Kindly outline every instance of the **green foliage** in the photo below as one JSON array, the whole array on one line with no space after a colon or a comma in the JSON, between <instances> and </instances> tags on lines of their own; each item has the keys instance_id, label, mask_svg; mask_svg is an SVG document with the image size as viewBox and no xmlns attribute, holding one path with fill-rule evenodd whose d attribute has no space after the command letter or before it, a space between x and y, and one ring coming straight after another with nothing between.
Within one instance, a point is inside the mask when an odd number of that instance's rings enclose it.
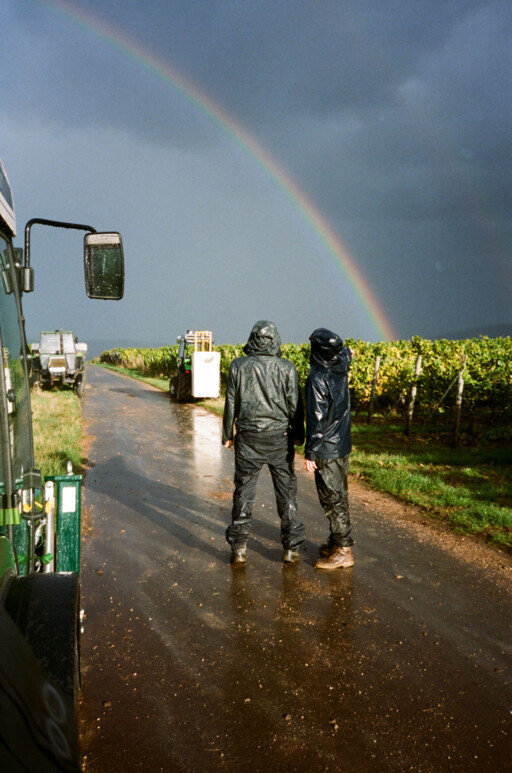
<instances>
[{"instance_id":1,"label":"green foliage","mask_svg":"<svg viewBox=\"0 0 512 773\"><path fill-rule=\"evenodd\" d=\"M221 380L221 387L224 392L225 389L230 364L233 359L244 355L243 348L244 344L233 345L227 344L217 346L213 346L214 350L220 352L221 358L220 364Z\"/></svg>"},{"instance_id":2,"label":"green foliage","mask_svg":"<svg viewBox=\"0 0 512 773\"><path fill-rule=\"evenodd\" d=\"M106 364L114 365L141 372L149 376L164 377L168 377L177 367L177 359L179 348L178 344L154 349L150 348L138 349L129 348L127 349L115 349L102 353L99 361Z\"/></svg>"}]
</instances>

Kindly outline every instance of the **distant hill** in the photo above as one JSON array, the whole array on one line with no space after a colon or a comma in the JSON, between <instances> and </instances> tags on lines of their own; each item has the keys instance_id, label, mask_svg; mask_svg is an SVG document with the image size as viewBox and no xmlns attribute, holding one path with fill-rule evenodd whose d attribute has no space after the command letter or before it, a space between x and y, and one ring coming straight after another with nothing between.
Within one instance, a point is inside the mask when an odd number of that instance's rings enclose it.
<instances>
[{"instance_id":1,"label":"distant hill","mask_svg":"<svg viewBox=\"0 0 512 773\"><path fill-rule=\"evenodd\" d=\"M448 332L434 337L437 339L458 340L462 340L484 336L490 338L512 337L512 322L496 325L483 325L479 327L470 328L456 331Z\"/></svg>"}]
</instances>

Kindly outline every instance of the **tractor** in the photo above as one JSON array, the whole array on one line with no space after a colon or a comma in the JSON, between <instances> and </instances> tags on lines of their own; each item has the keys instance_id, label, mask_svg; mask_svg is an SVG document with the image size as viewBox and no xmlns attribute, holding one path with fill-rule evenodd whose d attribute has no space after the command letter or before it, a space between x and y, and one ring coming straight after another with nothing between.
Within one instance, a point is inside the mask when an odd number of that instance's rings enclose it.
<instances>
[{"instance_id":1,"label":"tractor","mask_svg":"<svg viewBox=\"0 0 512 773\"><path fill-rule=\"evenodd\" d=\"M188 330L186 334L179 336L176 341L179 345L177 373L170 378L170 392L171 398L180 402L189 401L193 399L218 398L220 393L220 353L213 351L213 343L212 332L202 330L196 331Z\"/></svg>"}]
</instances>

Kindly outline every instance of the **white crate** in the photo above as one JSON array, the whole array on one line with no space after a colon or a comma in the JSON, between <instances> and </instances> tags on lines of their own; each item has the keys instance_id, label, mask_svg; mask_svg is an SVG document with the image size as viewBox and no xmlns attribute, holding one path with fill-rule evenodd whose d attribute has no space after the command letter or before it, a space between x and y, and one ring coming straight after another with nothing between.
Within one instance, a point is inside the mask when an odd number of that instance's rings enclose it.
<instances>
[{"instance_id":1,"label":"white crate","mask_svg":"<svg viewBox=\"0 0 512 773\"><path fill-rule=\"evenodd\" d=\"M220 391L220 353L209 351L196 351L191 354L192 366L192 396L196 398L215 398L219 397Z\"/></svg>"}]
</instances>

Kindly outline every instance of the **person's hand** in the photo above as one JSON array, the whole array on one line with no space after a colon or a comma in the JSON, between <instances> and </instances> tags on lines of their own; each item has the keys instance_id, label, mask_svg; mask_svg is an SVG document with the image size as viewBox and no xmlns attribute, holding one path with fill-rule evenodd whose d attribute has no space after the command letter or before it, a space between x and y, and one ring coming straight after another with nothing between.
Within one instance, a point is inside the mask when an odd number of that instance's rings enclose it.
<instances>
[{"instance_id":1,"label":"person's hand","mask_svg":"<svg viewBox=\"0 0 512 773\"><path fill-rule=\"evenodd\" d=\"M227 448L232 448L233 444L233 442L232 440L228 440L224 443L224 447Z\"/></svg>"},{"instance_id":2,"label":"person's hand","mask_svg":"<svg viewBox=\"0 0 512 773\"><path fill-rule=\"evenodd\" d=\"M352 358L354 355L354 351L353 349L349 347L349 350Z\"/></svg>"},{"instance_id":3,"label":"person's hand","mask_svg":"<svg viewBox=\"0 0 512 773\"><path fill-rule=\"evenodd\" d=\"M317 469L317 465L316 461L305 459L304 462L305 470L308 472L313 472Z\"/></svg>"}]
</instances>

